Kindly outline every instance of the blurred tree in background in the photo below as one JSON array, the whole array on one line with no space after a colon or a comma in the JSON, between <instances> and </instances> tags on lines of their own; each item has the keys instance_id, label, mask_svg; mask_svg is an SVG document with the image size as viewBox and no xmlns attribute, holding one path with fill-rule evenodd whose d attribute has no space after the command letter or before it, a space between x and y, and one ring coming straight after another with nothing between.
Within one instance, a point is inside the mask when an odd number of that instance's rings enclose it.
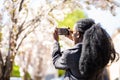
<instances>
[{"instance_id":1,"label":"blurred tree in background","mask_svg":"<svg viewBox=\"0 0 120 80\"><path fill-rule=\"evenodd\" d=\"M104 9L110 10L113 15L115 15L115 8L120 5L118 4L113 0L1 0L0 7L0 56L0 79L3 80L9 80L11 72L12 72L14 60L16 61L17 65L21 66L20 67L20 73L24 80L28 80L27 79L26 75L29 73L32 79L37 80L41 80L45 75L46 77L46 73L49 73L50 68L47 67L52 63L51 54L50 55L51 51L52 44L51 42L53 41L52 36L52 29L59 25L60 26L64 25L72 27L75 21L76 21L80 18L78 17L82 17L86 16L81 11L82 6L85 4L88 6L92 4L97 7L101 7L99 8ZM70 22L69 18L74 15L77 14L76 18L73 17L71 21ZM67 22L71 24L67 25ZM67 44L71 46L71 43ZM86 8L90 9L89 7ZM71 13L72 14L69 14L67 13ZM67 14L69 15L66 17ZM74 11L73 12L73 13L70 12ZM82 15L77 15L80 14ZM64 20L66 21L61 21ZM56 23L58 22L59 24Z\"/></svg>"},{"instance_id":2,"label":"blurred tree in background","mask_svg":"<svg viewBox=\"0 0 120 80\"><path fill-rule=\"evenodd\" d=\"M107 10L110 11L113 16L117 15L116 14L116 8L119 7L120 7L120 2L119 4L118 0L82 0L85 4L87 9L91 9L91 5L92 5L97 8L99 8L103 10Z\"/></svg>"}]
</instances>

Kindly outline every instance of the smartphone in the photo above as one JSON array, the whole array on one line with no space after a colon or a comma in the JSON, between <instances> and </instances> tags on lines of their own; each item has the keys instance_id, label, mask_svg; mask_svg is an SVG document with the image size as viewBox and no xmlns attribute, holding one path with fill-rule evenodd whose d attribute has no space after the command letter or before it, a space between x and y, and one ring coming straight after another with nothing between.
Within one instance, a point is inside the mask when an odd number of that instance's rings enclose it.
<instances>
[{"instance_id":1,"label":"smartphone","mask_svg":"<svg viewBox=\"0 0 120 80\"><path fill-rule=\"evenodd\" d=\"M58 34L61 35L69 35L69 31L68 28L58 28Z\"/></svg>"}]
</instances>

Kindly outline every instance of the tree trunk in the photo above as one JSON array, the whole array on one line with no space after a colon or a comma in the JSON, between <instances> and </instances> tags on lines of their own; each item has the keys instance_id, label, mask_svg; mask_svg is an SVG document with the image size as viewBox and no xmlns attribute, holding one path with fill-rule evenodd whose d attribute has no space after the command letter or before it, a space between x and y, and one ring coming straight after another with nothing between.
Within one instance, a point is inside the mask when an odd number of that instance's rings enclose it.
<instances>
[{"instance_id":1,"label":"tree trunk","mask_svg":"<svg viewBox=\"0 0 120 80\"><path fill-rule=\"evenodd\" d=\"M0 80L2 80L3 74L3 58L2 60L1 50L0 53Z\"/></svg>"},{"instance_id":2,"label":"tree trunk","mask_svg":"<svg viewBox=\"0 0 120 80\"><path fill-rule=\"evenodd\" d=\"M9 48L8 55L6 57L5 64L3 61L2 55L1 54L1 50L0 53L0 80L10 80L10 76L13 66L14 58L16 53L15 46L16 48L15 36L12 31L11 33L10 31L10 35L9 40L10 38L9 43Z\"/></svg>"},{"instance_id":3,"label":"tree trunk","mask_svg":"<svg viewBox=\"0 0 120 80\"><path fill-rule=\"evenodd\" d=\"M10 63L7 56L6 58L6 63L4 63L8 65L4 65L3 60L1 54L1 50L0 52L0 80L10 80L10 73L12 69L11 64L10 66L11 62ZM7 62L7 60L8 60L8 61Z\"/></svg>"},{"instance_id":4,"label":"tree trunk","mask_svg":"<svg viewBox=\"0 0 120 80\"><path fill-rule=\"evenodd\" d=\"M3 79L0 79L1 80L10 80L10 74L12 70L13 64L12 60L11 62L8 56L6 58L6 62L2 69L2 75L3 73L2 78Z\"/></svg>"}]
</instances>

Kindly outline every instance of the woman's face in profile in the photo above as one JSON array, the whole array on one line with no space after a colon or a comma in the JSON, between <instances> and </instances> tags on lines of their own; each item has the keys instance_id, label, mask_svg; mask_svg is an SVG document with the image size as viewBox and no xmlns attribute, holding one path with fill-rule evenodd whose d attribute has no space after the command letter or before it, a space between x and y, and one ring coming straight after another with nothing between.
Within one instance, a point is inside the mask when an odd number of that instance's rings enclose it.
<instances>
[{"instance_id":1,"label":"woman's face in profile","mask_svg":"<svg viewBox=\"0 0 120 80\"><path fill-rule=\"evenodd\" d=\"M77 24L75 24L73 30L73 35L72 35L74 43L76 44L79 43L80 35L78 31L76 29Z\"/></svg>"}]
</instances>

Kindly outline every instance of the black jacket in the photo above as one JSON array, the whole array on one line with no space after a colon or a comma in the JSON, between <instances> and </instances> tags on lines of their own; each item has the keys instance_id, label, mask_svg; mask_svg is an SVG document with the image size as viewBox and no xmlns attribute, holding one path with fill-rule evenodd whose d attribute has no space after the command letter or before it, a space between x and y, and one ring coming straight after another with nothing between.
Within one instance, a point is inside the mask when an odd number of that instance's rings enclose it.
<instances>
[{"instance_id":1,"label":"black jacket","mask_svg":"<svg viewBox=\"0 0 120 80\"><path fill-rule=\"evenodd\" d=\"M69 49L66 50L61 52L60 49L59 43L57 42L55 42L52 55L53 61L53 65L54 63L55 68L59 69L63 69L67 71L66 72L65 75L64 80L83 80L81 77L79 70L79 60L81 53L82 44L80 43L76 44L73 48Z\"/></svg>"}]
</instances>

